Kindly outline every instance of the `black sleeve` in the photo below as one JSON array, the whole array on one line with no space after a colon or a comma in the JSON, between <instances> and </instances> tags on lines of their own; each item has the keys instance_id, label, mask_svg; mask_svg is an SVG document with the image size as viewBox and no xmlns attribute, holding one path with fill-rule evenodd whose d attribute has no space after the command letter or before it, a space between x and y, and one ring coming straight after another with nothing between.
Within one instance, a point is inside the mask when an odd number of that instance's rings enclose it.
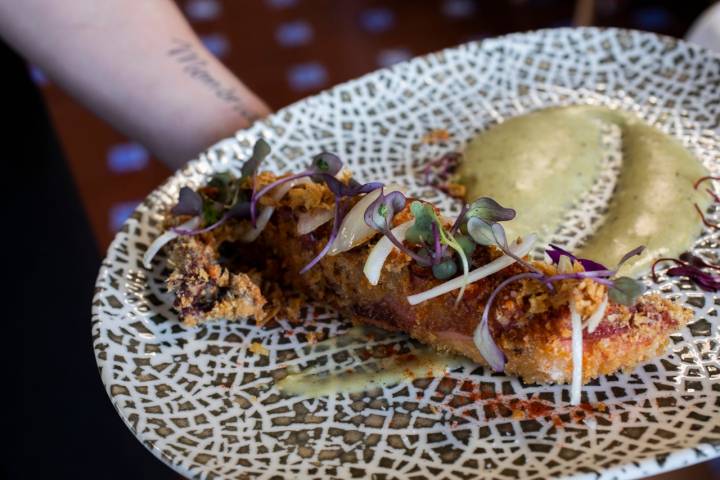
<instances>
[{"instance_id":1,"label":"black sleeve","mask_svg":"<svg viewBox=\"0 0 720 480\"><path fill-rule=\"evenodd\" d=\"M2 390L5 401L14 404L10 421L17 433L11 437L11 454L4 456L2 478L149 478L158 479L179 477L152 455L130 432L112 406L99 377L92 349L90 325L91 298L100 260L100 255L71 175L52 127L40 93L30 79L27 65L0 41L0 63L2 70L5 120L10 126L2 133L2 173L5 195L10 191L10 201L5 201L3 233L5 277L11 279L11 293L5 299L12 309L2 317L11 323L3 336L9 358L5 363L16 382L5 381ZM21 293L15 291L21 283ZM22 282L16 280L22 274Z\"/></svg>"}]
</instances>

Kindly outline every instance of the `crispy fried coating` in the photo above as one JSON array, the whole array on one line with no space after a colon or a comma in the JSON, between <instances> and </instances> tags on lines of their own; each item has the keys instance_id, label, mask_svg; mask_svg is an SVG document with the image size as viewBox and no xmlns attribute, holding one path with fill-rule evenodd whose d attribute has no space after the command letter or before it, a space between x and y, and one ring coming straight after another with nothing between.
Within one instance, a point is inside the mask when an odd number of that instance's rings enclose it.
<instances>
[{"instance_id":1,"label":"crispy fried coating","mask_svg":"<svg viewBox=\"0 0 720 480\"><path fill-rule=\"evenodd\" d=\"M248 222L238 222L204 235L181 239L172 247L171 264L174 269L168 281L183 323L190 325L219 318L236 320L251 316L262 319L265 301L258 288L260 281L220 263L219 249L223 243L230 244L254 260L261 254L268 260L261 272L301 292L309 299L328 303L354 322L405 333L440 350L461 354L481 364L486 363L474 343L473 336L491 292L504 280L526 269L516 264L468 286L461 303L455 304L457 292L451 292L411 307L406 296L432 288L440 283L427 268L419 267L397 250L390 255L377 286L370 285L363 273L363 265L376 238L347 252L325 258L305 274L297 273L325 246L331 227L329 223L306 235L297 234L297 215L327 202L325 187L314 183L295 187L277 204L274 216L257 241L263 248L256 251L249 246L235 243ZM607 297L607 287L591 280L568 279L555 283L555 292L550 292L539 282L528 279L512 283L499 294L493 306L490 327L496 342L507 358L505 373L521 376L528 383L566 383L570 381L572 368L570 301L584 319L590 316ZM597 328L591 333L583 329L583 382L620 370L630 370L640 363L663 353L669 341L669 335L683 327L691 318L691 311L656 294L642 296L632 308L610 302ZM472 269L485 264L502 254L493 247L478 247L471 259ZM550 274L556 273L556 266L537 262L536 266ZM409 214L405 210L396 217L396 223L407 220Z\"/></svg>"},{"instance_id":2,"label":"crispy fried coating","mask_svg":"<svg viewBox=\"0 0 720 480\"><path fill-rule=\"evenodd\" d=\"M240 319L254 317L259 324L265 317L263 310L266 301L256 283L245 273L233 273L218 263L218 254L213 242L208 242L202 237L188 236L176 240L170 254L169 262L173 270L167 281L168 287L175 295L174 307L179 311L183 325L192 326L209 321L220 319Z\"/></svg>"}]
</instances>

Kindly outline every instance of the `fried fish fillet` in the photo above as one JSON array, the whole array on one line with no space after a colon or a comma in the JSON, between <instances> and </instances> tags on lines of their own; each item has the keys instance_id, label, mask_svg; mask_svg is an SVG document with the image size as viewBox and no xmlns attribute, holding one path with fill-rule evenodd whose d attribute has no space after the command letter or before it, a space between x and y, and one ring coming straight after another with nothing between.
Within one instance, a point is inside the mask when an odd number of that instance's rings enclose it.
<instances>
[{"instance_id":1,"label":"fried fish fillet","mask_svg":"<svg viewBox=\"0 0 720 480\"><path fill-rule=\"evenodd\" d=\"M456 305L457 292L451 292L413 306L408 303L408 296L431 288L443 282L434 278L429 269L416 265L405 253L395 250L385 264L379 285L371 285L363 273L363 266L377 237L344 253L325 257L305 274L298 273L323 247L329 238L331 225L327 223L309 234L301 235L297 232L298 215L314 208L327 208L330 194L324 186L310 184L293 187L284 199L274 203L275 213L257 240L250 244L238 241L249 226L247 221L233 221L213 231L195 236L180 237L171 247L170 264L173 269L167 285L174 294L181 319L187 326L218 319L237 320L253 317L259 324L266 320L261 276L275 279L285 286L302 292L307 298L329 304L355 323L373 325L387 330L405 332L414 338L439 350L463 355L480 364L487 364L473 341L473 335L492 291L507 278L527 270L517 263L468 286L461 301ZM530 279L517 281L502 290L493 305L489 326L495 341L506 357L505 373L520 376L527 383L570 383L572 370L570 302L584 319L596 311L607 295L607 287L588 278L557 281L552 294L540 282ZM657 294L642 295L632 307L610 302L597 328L591 333L583 329L583 384L598 376L634 368L637 364L663 354L669 342L669 335L679 330L691 319L691 311ZM503 254L493 246L477 248L471 259L471 269L483 265ZM556 265L535 261L534 266L550 275L558 272ZM395 217L396 224L410 219L407 209ZM572 268L581 272L582 266L576 262Z\"/></svg>"}]
</instances>

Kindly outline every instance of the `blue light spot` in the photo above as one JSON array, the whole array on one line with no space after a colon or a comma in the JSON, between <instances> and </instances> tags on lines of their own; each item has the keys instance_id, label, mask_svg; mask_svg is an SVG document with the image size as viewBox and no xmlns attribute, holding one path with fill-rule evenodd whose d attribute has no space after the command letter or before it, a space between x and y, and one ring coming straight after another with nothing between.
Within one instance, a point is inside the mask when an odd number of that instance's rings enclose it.
<instances>
[{"instance_id":1,"label":"blue light spot","mask_svg":"<svg viewBox=\"0 0 720 480\"><path fill-rule=\"evenodd\" d=\"M305 21L296 21L282 24L278 27L275 33L276 42L285 47L291 47L303 45L309 43L313 37L313 30L311 25Z\"/></svg>"},{"instance_id":2,"label":"blue light spot","mask_svg":"<svg viewBox=\"0 0 720 480\"><path fill-rule=\"evenodd\" d=\"M297 0L266 0L266 4L271 7L274 8L278 9L287 8L293 6L297 3Z\"/></svg>"},{"instance_id":3,"label":"blue light spot","mask_svg":"<svg viewBox=\"0 0 720 480\"><path fill-rule=\"evenodd\" d=\"M207 49L214 55L219 58L221 58L229 52L230 48L230 44L225 35L218 33L214 33L201 36L201 40Z\"/></svg>"},{"instance_id":4,"label":"blue light spot","mask_svg":"<svg viewBox=\"0 0 720 480\"><path fill-rule=\"evenodd\" d=\"M41 87L45 86L49 84L49 80L43 70L36 66L32 65L28 68L30 68L30 75L33 82L37 85Z\"/></svg>"},{"instance_id":5,"label":"blue light spot","mask_svg":"<svg viewBox=\"0 0 720 480\"><path fill-rule=\"evenodd\" d=\"M324 85L327 81L327 71L322 64L315 62L309 62L311 63L299 64L291 67L288 72L288 81L292 89L299 91L303 91L315 89Z\"/></svg>"},{"instance_id":6,"label":"blue light spot","mask_svg":"<svg viewBox=\"0 0 720 480\"><path fill-rule=\"evenodd\" d=\"M382 50L378 53L377 58L377 63L382 67L388 67L400 62L410 59L412 55L410 50L406 48L394 48L392 49L388 49Z\"/></svg>"},{"instance_id":7,"label":"blue light spot","mask_svg":"<svg viewBox=\"0 0 720 480\"><path fill-rule=\"evenodd\" d=\"M222 10L221 4L216 0L189 0L185 6L185 11L189 19L193 21L207 21L212 20L218 17Z\"/></svg>"},{"instance_id":8,"label":"blue light spot","mask_svg":"<svg viewBox=\"0 0 720 480\"><path fill-rule=\"evenodd\" d=\"M471 0L446 0L442 7L443 14L448 17L457 19L464 18L471 16L475 13L476 7L475 3Z\"/></svg>"},{"instance_id":9,"label":"blue light spot","mask_svg":"<svg viewBox=\"0 0 720 480\"><path fill-rule=\"evenodd\" d=\"M138 171L143 169L148 165L149 159L149 153L143 146L137 143L126 143L112 146L108 152L107 163L110 170L115 173L125 173Z\"/></svg>"},{"instance_id":10,"label":"blue light spot","mask_svg":"<svg viewBox=\"0 0 720 480\"><path fill-rule=\"evenodd\" d=\"M634 24L640 28L646 30L661 30L667 27L671 24L672 20L670 12L660 7L647 7L635 10L632 16Z\"/></svg>"},{"instance_id":11,"label":"blue light spot","mask_svg":"<svg viewBox=\"0 0 720 480\"><path fill-rule=\"evenodd\" d=\"M130 201L118 203L112 206L109 213L109 226L111 231L115 232L119 230L127 219L128 219L140 202L141 201Z\"/></svg>"},{"instance_id":12,"label":"blue light spot","mask_svg":"<svg viewBox=\"0 0 720 480\"><path fill-rule=\"evenodd\" d=\"M388 30L392 28L394 23L394 14L391 10L384 8L373 8L365 11L361 14L360 21L363 28L369 32L374 33L380 33Z\"/></svg>"}]
</instances>

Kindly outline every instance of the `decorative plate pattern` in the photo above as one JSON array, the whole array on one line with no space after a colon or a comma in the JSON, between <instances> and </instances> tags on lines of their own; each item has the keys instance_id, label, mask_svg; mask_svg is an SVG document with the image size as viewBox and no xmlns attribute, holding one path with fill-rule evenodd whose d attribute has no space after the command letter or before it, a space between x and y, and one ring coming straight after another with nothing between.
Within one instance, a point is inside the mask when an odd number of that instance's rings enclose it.
<instances>
[{"instance_id":1,"label":"decorative plate pattern","mask_svg":"<svg viewBox=\"0 0 720 480\"><path fill-rule=\"evenodd\" d=\"M393 180L406 184L413 194L434 199L450 214L458 208L448 197L421 185L420 165L437 153L419 140L432 128L445 128L453 134L441 151L459 149L477 132L514 115L552 105L599 104L629 110L682 140L715 175L720 175L720 58L686 43L646 33L607 29L559 29L512 35L463 45L367 75L291 106L210 149L151 194L126 223L110 247L99 274L93 306L92 332L99 370L111 400L130 429L154 454L185 476L199 478L499 478L630 478L651 474L720 455L719 299L681 280L666 278L649 286L694 308L695 322L673 338L672 352L629 373L602 377L584 388L584 401L607 406L602 412L568 407L568 387L531 385L472 366L459 367L444 377L419 380L359 393L317 399L280 395L274 382L290 369L323 359L306 351L311 331L331 337L346 331L350 324L322 305L306 305L302 311L306 320L300 327L281 320L277 325L260 329L249 323L219 323L189 330L179 325L162 281L167 272L161 257L151 273L142 268L141 256L158 233L162 210L174 202L180 185L199 185L215 170L238 170L256 137L266 137L275 150L267 167L279 172L299 169L311 155L323 149L338 153L361 179ZM554 238L573 244L594 224L618 168L609 158L604 181L594 187L593 207L572 211L569 224ZM694 252L718 263L720 234L706 229L695 245ZM514 402L530 401L537 407L534 415L513 410ZM268 356L249 350L254 342L262 343ZM352 344L337 361L352 361ZM401 335L381 340L407 344ZM707 212L717 220L720 212Z\"/></svg>"}]
</instances>

